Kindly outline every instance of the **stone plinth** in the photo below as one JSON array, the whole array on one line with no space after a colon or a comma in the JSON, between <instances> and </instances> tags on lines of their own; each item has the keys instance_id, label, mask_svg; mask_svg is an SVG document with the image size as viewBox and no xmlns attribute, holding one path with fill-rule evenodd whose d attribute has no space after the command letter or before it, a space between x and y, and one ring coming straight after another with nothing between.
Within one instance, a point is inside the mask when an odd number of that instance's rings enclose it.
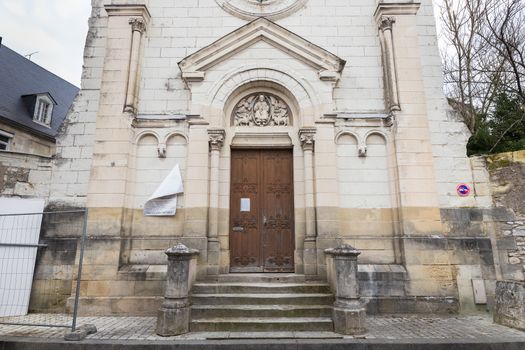
<instances>
[{"instance_id":1,"label":"stone plinth","mask_svg":"<svg viewBox=\"0 0 525 350\"><path fill-rule=\"evenodd\" d=\"M190 261L194 255L200 253L196 250L190 249L181 243L176 246L171 248L166 251L168 258L167 280L166 284L165 299L158 312L156 333L161 336L173 336L183 334L189 332L190 316L190 312L188 296L190 287L189 277Z\"/></svg>"},{"instance_id":2,"label":"stone plinth","mask_svg":"<svg viewBox=\"0 0 525 350\"><path fill-rule=\"evenodd\" d=\"M334 260L335 276L335 293L336 299L333 312L334 331L341 334L350 335L362 334L366 332L366 312L365 303L361 301L359 289L357 257L361 253L350 245L344 245L334 249L326 249L325 253L332 255Z\"/></svg>"}]
</instances>

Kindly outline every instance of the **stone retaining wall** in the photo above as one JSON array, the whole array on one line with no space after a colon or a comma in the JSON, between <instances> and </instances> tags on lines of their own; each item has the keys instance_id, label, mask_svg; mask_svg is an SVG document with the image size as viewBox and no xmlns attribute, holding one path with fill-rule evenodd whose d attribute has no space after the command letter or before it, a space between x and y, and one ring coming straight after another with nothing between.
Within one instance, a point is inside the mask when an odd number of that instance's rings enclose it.
<instances>
[{"instance_id":1,"label":"stone retaining wall","mask_svg":"<svg viewBox=\"0 0 525 350\"><path fill-rule=\"evenodd\" d=\"M498 238L498 247L500 251L500 259L502 263L503 275L503 279L516 280L522 281L525 280L525 202L523 195L525 191L525 150L521 151L497 154L487 157L487 162L490 174L494 206L501 208L506 208L510 215L509 219L499 221L500 235Z\"/></svg>"}]
</instances>

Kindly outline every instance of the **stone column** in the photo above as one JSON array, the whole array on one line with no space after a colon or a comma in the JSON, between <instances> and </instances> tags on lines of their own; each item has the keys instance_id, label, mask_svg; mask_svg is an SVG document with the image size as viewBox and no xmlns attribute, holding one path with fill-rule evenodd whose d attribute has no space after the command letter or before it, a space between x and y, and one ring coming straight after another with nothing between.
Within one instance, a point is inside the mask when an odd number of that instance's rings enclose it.
<instances>
[{"instance_id":1,"label":"stone column","mask_svg":"<svg viewBox=\"0 0 525 350\"><path fill-rule=\"evenodd\" d=\"M142 36L146 29L146 22L141 18L130 18L129 23L132 29L132 37L130 59L128 73L128 80L125 105L124 110L125 112L136 113L136 106L137 86L139 63L139 57Z\"/></svg>"},{"instance_id":2,"label":"stone column","mask_svg":"<svg viewBox=\"0 0 525 350\"><path fill-rule=\"evenodd\" d=\"M225 135L224 129L217 129L208 129L210 154L209 196L208 221L208 275L215 275L219 273L220 245L218 237L218 223L219 219L218 215L219 209L219 173L220 151L224 143Z\"/></svg>"},{"instance_id":3,"label":"stone column","mask_svg":"<svg viewBox=\"0 0 525 350\"><path fill-rule=\"evenodd\" d=\"M398 111L400 110L397 73L394 54L394 46L392 30L393 25L395 22L395 18L390 16L382 16L379 21L379 31L383 57L385 78L387 107L389 112Z\"/></svg>"},{"instance_id":4,"label":"stone column","mask_svg":"<svg viewBox=\"0 0 525 350\"><path fill-rule=\"evenodd\" d=\"M316 228L316 219L314 193L314 177L313 156L316 128L312 127L307 128L301 128L299 131L299 136L303 150L304 168L305 200L305 223L306 228L304 246L304 259L305 275L317 275Z\"/></svg>"},{"instance_id":5,"label":"stone column","mask_svg":"<svg viewBox=\"0 0 525 350\"><path fill-rule=\"evenodd\" d=\"M333 256L335 271L335 290L336 300L334 304L333 316L334 328L335 332L340 334L351 335L362 334L366 332L366 310L365 305L360 298L358 279L358 266L357 259L360 252L349 245L344 245L337 248L325 250L325 253Z\"/></svg>"},{"instance_id":6,"label":"stone column","mask_svg":"<svg viewBox=\"0 0 525 350\"><path fill-rule=\"evenodd\" d=\"M158 315L156 333L161 336L173 336L183 334L189 332L190 316L189 300L188 298L190 286L189 278L190 262L193 256L199 253L197 250L190 249L184 245L179 243L177 246L170 248L165 252L168 258L167 280L165 294L165 299L158 311Z\"/></svg>"}]
</instances>

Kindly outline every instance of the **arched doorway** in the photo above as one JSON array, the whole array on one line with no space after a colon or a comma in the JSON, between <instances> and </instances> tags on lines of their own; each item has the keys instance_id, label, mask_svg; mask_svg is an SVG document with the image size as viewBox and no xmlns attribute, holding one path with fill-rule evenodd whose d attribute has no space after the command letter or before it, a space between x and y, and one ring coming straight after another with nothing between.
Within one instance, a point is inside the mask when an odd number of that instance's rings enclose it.
<instances>
[{"instance_id":1,"label":"arched doorway","mask_svg":"<svg viewBox=\"0 0 525 350\"><path fill-rule=\"evenodd\" d=\"M229 230L230 272L294 272L295 265L294 258L295 242L294 219L294 199L293 146L291 141L287 143L272 142L272 138L289 130L294 125L293 116L297 111L291 94L284 95L282 87L273 88L267 84L260 86L250 84L232 98L226 116L230 118L230 126L237 137L244 132L253 136L249 143L238 143L238 137L231 145L230 210ZM264 142L258 144L254 139Z\"/></svg>"}]
</instances>

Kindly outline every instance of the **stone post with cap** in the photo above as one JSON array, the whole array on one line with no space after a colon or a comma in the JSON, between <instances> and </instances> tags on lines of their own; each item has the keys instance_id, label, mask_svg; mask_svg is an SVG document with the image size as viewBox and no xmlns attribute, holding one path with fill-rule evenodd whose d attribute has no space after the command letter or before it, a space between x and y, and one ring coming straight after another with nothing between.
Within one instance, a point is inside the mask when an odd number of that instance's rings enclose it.
<instances>
[{"instance_id":1,"label":"stone post with cap","mask_svg":"<svg viewBox=\"0 0 525 350\"><path fill-rule=\"evenodd\" d=\"M333 312L334 332L347 335L356 335L366 333L366 304L361 300L360 296L358 280L358 266L357 259L361 252L349 245L343 245L339 247L325 250L325 253L333 256L335 271L335 292L336 300L334 304Z\"/></svg>"},{"instance_id":2,"label":"stone post with cap","mask_svg":"<svg viewBox=\"0 0 525 350\"><path fill-rule=\"evenodd\" d=\"M168 257L168 261L167 278L164 301L158 311L157 326L156 333L161 336L173 336L183 334L189 332L190 318L189 289L189 278L190 262L193 256L199 254L198 250L191 249L180 243L165 252Z\"/></svg>"}]
</instances>

